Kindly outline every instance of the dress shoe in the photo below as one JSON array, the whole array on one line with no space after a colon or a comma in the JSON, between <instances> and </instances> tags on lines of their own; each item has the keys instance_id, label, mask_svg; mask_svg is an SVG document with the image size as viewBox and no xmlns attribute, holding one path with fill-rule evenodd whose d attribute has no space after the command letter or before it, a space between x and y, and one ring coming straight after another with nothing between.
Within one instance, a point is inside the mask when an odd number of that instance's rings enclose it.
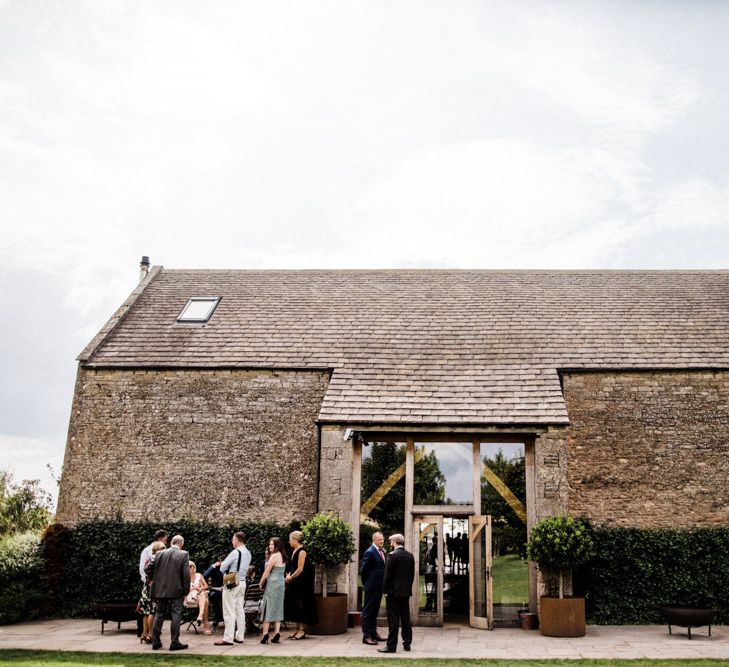
<instances>
[{"instance_id":1,"label":"dress shoe","mask_svg":"<svg viewBox=\"0 0 729 667\"><path fill-rule=\"evenodd\" d=\"M272 639L271 638L271 642L272 644L276 644L280 643L280 633L276 633Z\"/></svg>"},{"instance_id":2,"label":"dress shoe","mask_svg":"<svg viewBox=\"0 0 729 667\"><path fill-rule=\"evenodd\" d=\"M267 644L269 640L269 635L267 632L266 635L265 633L260 641L261 644Z\"/></svg>"},{"instance_id":3,"label":"dress shoe","mask_svg":"<svg viewBox=\"0 0 729 667\"><path fill-rule=\"evenodd\" d=\"M169 651L173 651L184 650L188 648L188 644L177 643L170 645Z\"/></svg>"},{"instance_id":4,"label":"dress shoe","mask_svg":"<svg viewBox=\"0 0 729 667\"><path fill-rule=\"evenodd\" d=\"M377 633L376 633L374 637L375 640L382 642L382 641L386 641L386 638L381 636Z\"/></svg>"},{"instance_id":5,"label":"dress shoe","mask_svg":"<svg viewBox=\"0 0 729 667\"><path fill-rule=\"evenodd\" d=\"M411 649L411 645L407 643L403 643L403 649L407 652L409 652Z\"/></svg>"},{"instance_id":6,"label":"dress shoe","mask_svg":"<svg viewBox=\"0 0 729 667\"><path fill-rule=\"evenodd\" d=\"M235 638L234 641L235 643L242 644L244 643L244 640L242 640Z\"/></svg>"},{"instance_id":7,"label":"dress shoe","mask_svg":"<svg viewBox=\"0 0 729 667\"><path fill-rule=\"evenodd\" d=\"M153 644L152 646L152 650L159 650L162 648L162 644Z\"/></svg>"},{"instance_id":8,"label":"dress shoe","mask_svg":"<svg viewBox=\"0 0 729 667\"><path fill-rule=\"evenodd\" d=\"M233 642L229 642L221 639L214 642L214 645L220 646L225 645L233 646Z\"/></svg>"},{"instance_id":9,"label":"dress shoe","mask_svg":"<svg viewBox=\"0 0 729 667\"><path fill-rule=\"evenodd\" d=\"M397 649L385 647L383 648L378 649L378 652L383 653L395 653Z\"/></svg>"},{"instance_id":10,"label":"dress shoe","mask_svg":"<svg viewBox=\"0 0 729 667\"><path fill-rule=\"evenodd\" d=\"M364 637L362 641L363 641L363 644L372 645L376 645L378 644L377 640L370 637Z\"/></svg>"}]
</instances>

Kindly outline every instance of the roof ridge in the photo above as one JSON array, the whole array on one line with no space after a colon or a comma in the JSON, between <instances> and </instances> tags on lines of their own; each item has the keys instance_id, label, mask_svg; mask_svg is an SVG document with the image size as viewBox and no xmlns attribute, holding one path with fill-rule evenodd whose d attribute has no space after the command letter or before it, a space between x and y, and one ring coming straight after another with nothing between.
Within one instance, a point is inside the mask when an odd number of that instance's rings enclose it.
<instances>
[{"instance_id":1,"label":"roof ridge","mask_svg":"<svg viewBox=\"0 0 729 667\"><path fill-rule=\"evenodd\" d=\"M237 269L225 268L171 268L166 269L167 273L248 273L252 274L269 273L318 273L341 274L392 273L404 274L409 273L471 273L494 274L551 274L555 275L598 274L628 274L639 275L652 274L656 275L675 274L722 274L729 273L729 268L713 269L606 269L599 268L591 269L518 269L450 268L424 268L370 268L362 269L340 268L336 269L314 268L299 269L293 268L286 269L280 268Z\"/></svg>"},{"instance_id":2,"label":"roof ridge","mask_svg":"<svg viewBox=\"0 0 729 667\"><path fill-rule=\"evenodd\" d=\"M109 337L124 319L129 311L144 291L162 271L164 267L159 265L152 267L146 277L138 283L136 287L123 303L78 356L76 361L83 362L88 362L96 351Z\"/></svg>"}]
</instances>

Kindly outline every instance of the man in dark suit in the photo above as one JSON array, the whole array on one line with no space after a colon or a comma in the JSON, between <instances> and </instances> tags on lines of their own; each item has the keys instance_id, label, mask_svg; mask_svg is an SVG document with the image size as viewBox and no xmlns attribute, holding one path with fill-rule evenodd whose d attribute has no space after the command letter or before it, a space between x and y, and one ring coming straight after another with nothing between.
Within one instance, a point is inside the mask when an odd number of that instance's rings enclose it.
<instances>
[{"instance_id":1,"label":"man in dark suit","mask_svg":"<svg viewBox=\"0 0 729 667\"><path fill-rule=\"evenodd\" d=\"M414 578L414 556L403 547L405 542L403 534L394 534L389 538L392 551L387 556L384 575L383 588L386 598L388 621L388 634L386 647L377 650L383 653L396 653L399 626L402 626L403 647L405 651L410 651L412 640L412 630L409 606Z\"/></svg>"},{"instance_id":2,"label":"man in dark suit","mask_svg":"<svg viewBox=\"0 0 729 667\"><path fill-rule=\"evenodd\" d=\"M180 627L183 610L183 601L190 588L189 556L187 551L182 550L184 539L181 535L176 535L172 539L170 548L159 552L148 570L148 577L152 580L151 595L157 604L152 633L152 650L162 649L161 632L165 616L169 613L171 617L171 651L187 649L189 645L180 643L179 638Z\"/></svg>"},{"instance_id":3,"label":"man in dark suit","mask_svg":"<svg viewBox=\"0 0 729 667\"><path fill-rule=\"evenodd\" d=\"M385 567L385 555L382 549L384 542L384 535L379 531L372 534L372 545L364 552L361 562L361 577L364 593L364 600L361 617L363 637L363 644L375 645L384 639L377 634L377 619L383 592L383 582Z\"/></svg>"}]
</instances>

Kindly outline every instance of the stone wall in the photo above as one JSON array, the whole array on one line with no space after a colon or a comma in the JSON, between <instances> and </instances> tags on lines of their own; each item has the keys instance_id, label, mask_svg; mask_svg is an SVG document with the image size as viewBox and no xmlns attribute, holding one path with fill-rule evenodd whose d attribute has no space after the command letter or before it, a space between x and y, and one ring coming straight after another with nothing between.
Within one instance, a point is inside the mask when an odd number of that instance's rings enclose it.
<instances>
[{"instance_id":1,"label":"stone wall","mask_svg":"<svg viewBox=\"0 0 729 667\"><path fill-rule=\"evenodd\" d=\"M567 508L571 514L590 516L596 524L639 527L687 527L701 525L729 525L729 372L694 371L690 372L632 372L564 373L564 391L571 423L567 430L566 445L568 460L560 463ZM538 460L538 466L545 466L545 460Z\"/></svg>"},{"instance_id":2,"label":"stone wall","mask_svg":"<svg viewBox=\"0 0 729 667\"><path fill-rule=\"evenodd\" d=\"M318 479L318 438L316 420L329 381L327 372L216 370L97 370L80 368L78 372L56 520L69 524L100 517L120 516L126 520L192 518L216 522L269 520L280 522L308 518L316 512Z\"/></svg>"},{"instance_id":3,"label":"stone wall","mask_svg":"<svg viewBox=\"0 0 729 667\"><path fill-rule=\"evenodd\" d=\"M344 441L345 428L338 426L323 426L321 430L321 448L319 510L323 512L331 512L348 522L352 522L353 441ZM350 576L356 577L356 569L352 572L351 567L341 566L328 572L328 592L348 593L350 589ZM318 580L316 590L320 590L320 584ZM352 599L349 603L357 603Z\"/></svg>"}]
</instances>

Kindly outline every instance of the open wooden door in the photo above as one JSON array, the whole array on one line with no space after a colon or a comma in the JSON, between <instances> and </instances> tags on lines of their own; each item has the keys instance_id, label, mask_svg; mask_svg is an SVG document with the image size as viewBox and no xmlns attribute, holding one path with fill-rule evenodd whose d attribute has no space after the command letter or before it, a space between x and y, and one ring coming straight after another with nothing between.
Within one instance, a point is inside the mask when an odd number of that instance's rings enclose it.
<instances>
[{"instance_id":1,"label":"open wooden door","mask_svg":"<svg viewBox=\"0 0 729 667\"><path fill-rule=\"evenodd\" d=\"M470 516L469 521L469 554L470 558L469 579L470 598L469 611L470 625L477 628L488 629L493 629L493 613L491 520L491 516Z\"/></svg>"},{"instance_id":2,"label":"open wooden door","mask_svg":"<svg viewBox=\"0 0 729 667\"><path fill-rule=\"evenodd\" d=\"M443 626L443 516L413 516L413 548L415 560L415 589L411 609L411 615L414 623L418 625L437 626Z\"/></svg>"}]
</instances>

